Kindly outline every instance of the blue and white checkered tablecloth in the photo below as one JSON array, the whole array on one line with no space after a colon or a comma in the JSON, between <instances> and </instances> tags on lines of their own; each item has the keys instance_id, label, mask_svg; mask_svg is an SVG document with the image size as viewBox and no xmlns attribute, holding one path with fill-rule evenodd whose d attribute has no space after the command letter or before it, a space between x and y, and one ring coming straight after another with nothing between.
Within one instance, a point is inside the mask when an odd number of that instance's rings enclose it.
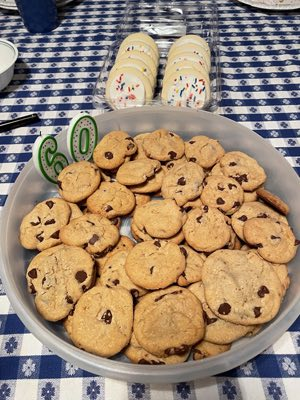
<instances>
[{"instance_id":1,"label":"blue and white checkered tablecloth","mask_svg":"<svg viewBox=\"0 0 300 400\"><path fill-rule=\"evenodd\" d=\"M71 118L81 110L88 110L93 116L99 112L92 107L92 90L107 51L115 36L125 3L119 0L77 0L59 8L60 26L48 35L36 34L31 36L25 29L18 13L0 8L0 37L11 41L20 49L13 79L9 86L0 93L0 120L7 120L35 112L41 117L41 122L30 127L16 129L0 135L0 206L4 205L8 192L26 163L31 157L32 146L39 133L58 133L67 126ZM24 327L11 307L0 280L0 400L23 399L62 400L92 399L119 400L224 399L228 400L243 399L300 399L300 317L276 343L261 354L238 368L205 380L165 385L132 384L96 376L80 369L52 353L44 346ZM218 0L219 18L220 54L222 69L222 101L218 112L244 125L260 134L282 153L294 169L300 174L300 108L299 15L298 11L267 11L253 8L233 0Z\"/></svg>"}]
</instances>

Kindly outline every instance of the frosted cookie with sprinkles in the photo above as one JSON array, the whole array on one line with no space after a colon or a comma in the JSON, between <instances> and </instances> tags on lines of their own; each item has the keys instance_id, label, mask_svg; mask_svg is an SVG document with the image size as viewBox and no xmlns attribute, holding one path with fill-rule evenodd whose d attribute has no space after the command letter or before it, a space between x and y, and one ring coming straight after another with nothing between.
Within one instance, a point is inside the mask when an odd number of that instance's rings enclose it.
<instances>
[{"instance_id":1,"label":"frosted cookie with sprinkles","mask_svg":"<svg viewBox=\"0 0 300 400\"><path fill-rule=\"evenodd\" d=\"M159 56L157 48L156 49L142 41L135 40L128 43L124 42L120 44L119 50L117 54L117 59L123 54L127 52L135 51L139 51L139 52L148 54L158 66L158 56Z\"/></svg>"},{"instance_id":2,"label":"frosted cookie with sprinkles","mask_svg":"<svg viewBox=\"0 0 300 400\"><path fill-rule=\"evenodd\" d=\"M218 317L230 322L243 325L254 325L264 323L273 319L279 311L282 295L282 290L281 283L276 273L271 265L266 261L255 253L250 251L234 250L218 250L206 258L202 273L202 279L204 287L206 300L209 307Z\"/></svg>"},{"instance_id":3,"label":"frosted cookie with sprinkles","mask_svg":"<svg viewBox=\"0 0 300 400\"><path fill-rule=\"evenodd\" d=\"M111 71L106 86L106 97L112 104L115 108L123 108L131 106L142 105L150 101L153 97L153 88L147 76L146 76L140 71L131 67L123 67L113 71Z\"/></svg>"},{"instance_id":4,"label":"frosted cookie with sprinkles","mask_svg":"<svg viewBox=\"0 0 300 400\"><path fill-rule=\"evenodd\" d=\"M131 50L133 51L123 53L116 58L116 62L120 62L120 63L126 60L127 59L132 60L136 60L141 61L146 64L149 69L150 69L153 76L156 77L157 75L157 65L156 61L153 60L152 57L145 53L135 50Z\"/></svg>"},{"instance_id":5,"label":"frosted cookie with sprinkles","mask_svg":"<svg viewBox=\"0 0 300 400\"><path fill-rule=\"evenodd\" d=\"M201 303L194 294L187 289L176 286L171 287L150 293L143 296L135 308L134 319L134 330L137 340L143 348L159 357L164 357L172 355L181 355L186 353L190 346L201 340L204 334L205 324L203 319Z\"/></svg>"},{"instance_id":6,"label":"frosted cookie with sprinkles","mask_svg":"<svg viewBox=\"0 0 300 400\"><path fill-rule=\"evenodd\" d=\"M121 59L120 61L116 61L110 72L111 73L117 70L121 70L125 67L133 68L136 69L141 72L146 76L150 83L152 87L154 87L156 83L156 75L153 75L150 68L142 61L141 60L125 58L126 59Z\"/></svg>"},{"instance_id":7,"label":"frosted cookie with sprinkles","mask_svg":"<svg viewBox=\"0 0 300 400\"><path fill-rule=\"evenodd\" d=\"M181 37L176 40L172 45L170 49L170 53L174 50L180 47L192 44L195 44L202 47L209 54L210 54L210 50L209 45L205 40L205 39L198 35L193 34L189 34Z\"/></svg>"},{"instance_id":8,"label":"frosted cookie with sprinkles","mask_svg":"<svg viewBox=\"0 0 300 400\"><path fill-rule=\"evenodd\" d=\"M122 41L122 45L129 44L136 41L145 43L146 44L150 46L154 51L158 59L159 55L159 53L157 45L153 38L149 35L144 32L137 32L129 35Z\"/></svg>"},{"instance_id":9,"label":"frosted cookie with sprinkles","mask_svg":"<svg viewBox=\"0 0 300 400\"><path fill-rule=\"evenodd\" d=\"M184 46L179 46L171 48L168 54L168 62L175 58L179 55L183 53L189 53L194 54L200 57L204 62L204 67L206 71L210 71L211 67L210 52L206 51L203 47L197 44L188 44Z\"/></svg>"},{"instance_id":10,"label":"frosted cookie with sprinkles","mask_svg":"<svg viewBox=\"0 0 300 400\"><path fill-rule=\"evenodd\" d=\"M165 104L169 104L175 106L189 106L195 108L201 108L210 100L210 83L208 77L194 70L187 69L183 69L176 72L172 75L164 82L162 90L162 99Z\"/></svg>"},{"instance_id":11,"label":"frosted cookie with sprinkles","mask_svg":"<svg viewBox=\"0 0 300 400\"><path fill-rule=\"evenodd\" d=\"M66 225L67 225L71 216L71 210L67 202L59 198L50 198L37 204L23 219L20 226L19 236L21 244L24 248L33 250L34 249L41 251L57 245L61 243L60 234L60 229Z\"/></svg>"}]
</instances>

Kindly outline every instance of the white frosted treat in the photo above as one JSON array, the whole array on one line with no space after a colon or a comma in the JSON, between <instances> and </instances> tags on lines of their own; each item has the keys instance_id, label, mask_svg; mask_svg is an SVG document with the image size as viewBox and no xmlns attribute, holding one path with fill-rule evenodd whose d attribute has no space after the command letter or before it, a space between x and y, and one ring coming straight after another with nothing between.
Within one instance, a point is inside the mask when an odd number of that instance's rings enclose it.
<instances>
[{"instance_id":1,"label":"white frosted treat","mask_svg":"<svg viewBox=\"0 0 300 400\"><path fill-rule=\"evenodd\" d=\"M125 59L139 60L145 63L150 69L153 76L156 77L157 73L157 66L153 59L149 55L144 52L136 51L138 50L132 50L134 51L129 51L121 54L117 56L115 63L120 62Z\"/></svg>"},{"instance_id":2,"label":"white frosted treat","mask_svg":"<svg viewBox=\"0 0 300 400\"><path fill-rule=\"evenodd\" d=\"M146 63L140 60L136 59L132 59L124 58L126 59L117 60L112 69L110 70L112 71L121 69L125 67L130 67L136 69L144 74L148 79L152 87L153 88L156 82L156 76L154 77L150 69L146 64Z\"/></svg>"},{"instance_id":3,"label":"white frosted treat","mask_svg":"<svg viewBox=\"0 0 300 400\"><path fill-rule=\"evenodd\" d=\"M187 52L183 52L185 53L176 54L176 56L169 59L168 60L168 65L175 64L178 62L187 60L188 61L192 61L197 62L205 68L208 73L210 71L206 61L203 57L203 56L196 54Z\"/></svg>"},{"instance_id":4,"label":"white frosted treat","mask_svg":"<svg viewBox=\"0 0 300 400\"><path fill-rule=\"evenodd\" d=\"M152 47L145 43L140 41L134 41L129 44L127 43L123 43L121 44L118 52L117 57L122 54L126 52L129 52L134 50L142 52L147 54L152 58L156 65L158 65L158 58L155 52L152 48Z\"/></svg>"},{"instance_id":5,"label":"white frosted treat","mask_svg":"<svg viewBox=\"0 0 300 400\"><path fill-rule=\"evenodd\" d=\"M203 74L207 75L207 72L204 67L197 62L193 61L183 60L185 61L181 61L174 64L167 64L166 67L164 74L163 83L167 80L169 76L173 75L174 73L183 69L191 69L196 70Z\"/></svg>"},{"instance_id":6,"label":"white frosted treat","mask_svg":"<svg viewBox=\"0 0 300 400\"><path fill-rule=\"evenodd\" d=\"M143 32L138 32L129 35L123 40L122 44L130 44L135 41L143 42L144 43L150 46L155 52L157 56L157 58L159 57L159 53L158 48L153 38L147 34Z\"/></svg>"},{"instance_id":7,"label":"white frosted treat","mask_svg":"<svg viewBox=\"0 0 300 400\"><path fill-rule=\"evenodd\" d=\"M151 100L153 96L153 89L147 77L141 72L136 69L129 67L125 67L111 72L106 85L106 97L116 109L122 108L143 105Z\"/></svg>"},{"instance_id":8,"label":"white frosted treat","mask_svg":"<svg viewBox=\"0 0 300 400\"><path fill-rule=\"evenodd\" d=\"M174 48L179 46L183 46L191 44L196 44L203 47L209 54L210 52L210 51L208 43L201 37L197 35L190 34L181 37L174 42L170 49L170 52Z\"/></svg>"},{"instance_id":9,"label":"white frosted treat","mask_svg":"<svg viewBox=\"0 0 300 400\"><path fill-rule=\"evenodd\" d=\"M188 106L194 108L202 108L206 104L210 97L210 83L207 76L203 75L196 70L188 69L183 69L176 72L168 78L166 82L164 82L162 92L162 99L164 103L174 106Z\"/></svg>"},{"instance_id":10,"label":"white frosted treat","mask_svg":"<svg viewBox=\"0 0 300 400\"><path fill-rule=\"evenodd\" d=\"M170 50L168 56L168 60L170 60L175 58L179 55L183 53L189 53L198 55L205 60L205 64L207 65L209 71L211 67L211 60L210 53L209 53L202 47L198 45L194 44L187 44L189 45L179 46L177 47L172 50Z\"/></svg>"}]
</instances>

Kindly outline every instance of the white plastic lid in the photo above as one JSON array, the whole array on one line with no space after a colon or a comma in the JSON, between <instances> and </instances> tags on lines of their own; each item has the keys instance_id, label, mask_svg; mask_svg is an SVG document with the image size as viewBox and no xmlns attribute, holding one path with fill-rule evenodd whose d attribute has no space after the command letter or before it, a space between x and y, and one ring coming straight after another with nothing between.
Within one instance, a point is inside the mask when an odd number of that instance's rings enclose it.
<instances>
[{"instance_id":1,"label":"white plastic lid","mask_svg":"<svg viewBox=\"0 0 300 400\"><path fill-rule=\"evenodd\" d=\"M0 73L4 72L6 70L12 66L15 62L18 56L18 51L16 47L10 42L6 40L2 39L0 39Z\"/></svg>"}]
</instances>

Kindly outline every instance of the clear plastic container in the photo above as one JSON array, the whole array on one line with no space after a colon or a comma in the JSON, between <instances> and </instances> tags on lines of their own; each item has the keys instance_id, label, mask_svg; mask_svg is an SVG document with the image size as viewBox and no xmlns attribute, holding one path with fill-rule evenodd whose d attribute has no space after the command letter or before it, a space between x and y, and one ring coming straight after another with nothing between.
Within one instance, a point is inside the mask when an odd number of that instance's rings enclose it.
<instances>
[{"instance_id":1,"label":"clear plastic container","mask_svg":"<svg viewBox=\"0 0 300 400\"><path fill-rule=\"evenodd\" d=\"M295 320L300 312L300 250L289 266L291 284L281 305L280 311L274 319L264 326L258 334L252 337L246 337L235 342L230 350L222 354L199 361L190 361L175 365L134 365L121 353L109 360L89 353L73 346L61 323L52 323L43 319L36 309L33 296L28 293L25 275L25 271L35 252L23 249L18 240L19 229L22 218L31 210L36 203L58 194L55 185L43 180L35 169L32 160L26 164L13 186L1 215L0 244L1 255L0 272L5 290L13 308L27 328L46 346L66 360L83 369L102 376L134 382L163 383L188 381L221 373L242 364L260 353L275 342ZM257 134L237 123L209 112L191 110L187 108L151 106L107 112L95 117L100 137L111 130L125 130L133 136L139 133L152 131L164 127L180 134L184 140L188 140L194 136L204 134L220 141L226 150L236 150L243 151L255 158L264 168L268 177L265 187L282 198L290 205L289 222L293 228L296 237L300 238L300 191L299 178L281 154ZM67 154L66 131L62 131L57 137L60 152Z\"/></svg>"},{"instance_id":2,"label":"clear plastic container","mask_svg":"<svg viewBox=\"0 0 300 400\"><path fill-rule=\"evenodd\" d=\"M115 108L106 97L106 84L110 71L114 64L119 47L122 42L129 34L137 32L144 32L150 35L155 41L158 47L160 55L157 82L153 99L150 103L156 105L162 104L161 95L162 81L169 50L176 39L188 34L193 34L201 36L208 43L211 53L210 90L211 91L210 98L201 108L209 111L214 111L218 108L221 97L219 46L217 15L217 8L214 2L203 1L199 2L181 1L174 1L168 2L158 1L152 4L144 2L139 3L129 2L122 20L119 26L117 38L115 42L111 46L95 85L93 96L93 101L95 108L107 110L111 110Z\"/></svg>"}]
</instances>

